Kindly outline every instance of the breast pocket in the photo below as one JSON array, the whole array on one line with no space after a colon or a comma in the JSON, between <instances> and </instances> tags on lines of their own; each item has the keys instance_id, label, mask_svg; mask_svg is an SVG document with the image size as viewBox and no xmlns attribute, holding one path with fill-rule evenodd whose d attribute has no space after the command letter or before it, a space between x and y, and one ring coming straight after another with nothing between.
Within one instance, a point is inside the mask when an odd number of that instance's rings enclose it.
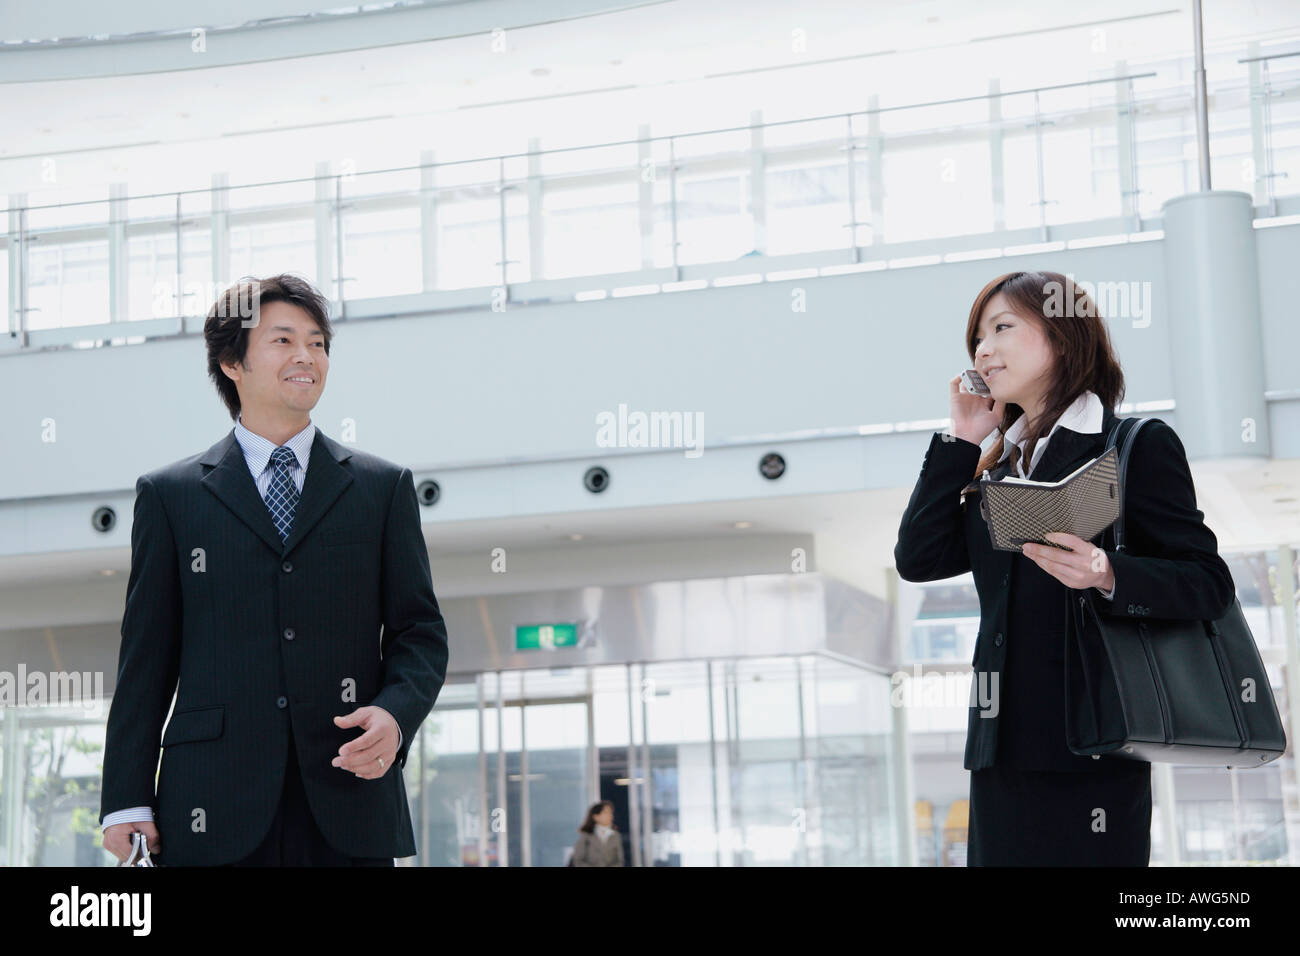
<instances>
[{"instance_id":1,"label":"breast pocket","mask_svg":"<svg viewBox=\"0 0 1300 956\"><path fill-rule=\"evenodd\" d=\"M376 542L376 535L360 530L340 529L327 532L322 535L321 541L322 547L333 548L369 548Z\"/></svg>"}]
</instances>

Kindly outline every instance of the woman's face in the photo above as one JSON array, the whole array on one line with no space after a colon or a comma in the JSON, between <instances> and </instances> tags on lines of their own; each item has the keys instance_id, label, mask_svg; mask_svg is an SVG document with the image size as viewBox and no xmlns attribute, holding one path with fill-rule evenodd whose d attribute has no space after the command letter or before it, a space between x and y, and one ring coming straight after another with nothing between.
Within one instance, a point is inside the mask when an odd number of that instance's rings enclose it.
<instances>
[{"instance_id":1,"label":"woman's face","mask_svg":"<svg viewBox=\"0 0 1300 956\"><path fill-rule=\"evenodd\" d=\"M987 383L994 399L1020 405L1030 415L1039 414L1041 401L1050 383L1053 354L1041 322L1028 319L1013 311L1007 298L1000 291L987 302L977 328L975 348L975 366Z\"/></svg>"},{"instance_id":2,"label":"woman's face","mask_svg":"<svg viewBox=\"0 0 1300 956\"><path fill-rule=\"evenodd\" d=\"M595 822L606 827L612 826L614 815L612 806L606 805L594 817Z\"/></svg>"}]
</instances>

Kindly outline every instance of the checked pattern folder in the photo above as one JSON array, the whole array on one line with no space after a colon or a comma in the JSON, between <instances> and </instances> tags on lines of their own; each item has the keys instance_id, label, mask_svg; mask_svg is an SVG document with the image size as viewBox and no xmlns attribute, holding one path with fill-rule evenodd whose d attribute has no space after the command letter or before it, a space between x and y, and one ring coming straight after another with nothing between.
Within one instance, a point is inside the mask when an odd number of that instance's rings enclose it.
<instances>
[{"instance_id":1,"label":"checked pattern folder","mask_svg":"<svg viewBox=\"0 0 1300 956\"><path fill-rule=\"evenodd\" d=\"M994 550L1020 551L1023 544L1030 542L1059 547L1044 539L1048 532L1067 532L1089 541L1110 526L1119 516L1121 490L1119 486L1117 448L1111 447L1105 453L1082 466L1070 475L1056 482L1034 482L1019 478L981 479L981 510L986 522Z\"/></svg>"}]
</instances>

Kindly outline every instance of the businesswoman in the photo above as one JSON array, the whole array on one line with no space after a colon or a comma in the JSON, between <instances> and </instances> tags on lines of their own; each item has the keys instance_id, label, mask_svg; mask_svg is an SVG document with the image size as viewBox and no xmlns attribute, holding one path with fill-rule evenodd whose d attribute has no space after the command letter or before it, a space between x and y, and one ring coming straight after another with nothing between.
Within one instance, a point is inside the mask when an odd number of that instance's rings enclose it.
<instances>
[{"instance_id":1,"label":"businesswoman","mask_svg":"<svg viewBox=\"0 0 1300 956\"><path fill-rule=\"evenodd\" d=\"M1076 755L1067 747L1064 689L1064 649L1075 625L1069 602L1088 591L1101 615L1217 620L1236 596L1231 576L1197 505L1184 448L1173 429L1158 419L1143 426L1131 447L1125 494L1126 551L1105 550L1109 532L1090 542L1065 532L1049 534L1052 545L1027 545L1019 552L993 550L980 506L979 478L1027 477L1036 481L1056 481L1102 453L1125 385L1104 322L1090 298L1059 272L1016 272L995 278L976 296L966 328L966 351L991 390L991 398L966 393L955 376L949 384L951 434L934 434L901 523L894 555L900 578L918 583L972 572L980 604L964 765L971 772L968 865L1147 866L1152 808L1149 762Z\"/></svg>"},{"instance_id":2,"label":"businesswoman","mask_svg":"<svg viewBox=\"0 0 1300 956\"><path fill-rule=\"evenodd\" d=\"M621 834L613 827L614 809L611 801L601 801L590 807L579 830L580 834L574 848L571 865L577 867L624 867L624 860Z\"/></svg>"}]
</instances>

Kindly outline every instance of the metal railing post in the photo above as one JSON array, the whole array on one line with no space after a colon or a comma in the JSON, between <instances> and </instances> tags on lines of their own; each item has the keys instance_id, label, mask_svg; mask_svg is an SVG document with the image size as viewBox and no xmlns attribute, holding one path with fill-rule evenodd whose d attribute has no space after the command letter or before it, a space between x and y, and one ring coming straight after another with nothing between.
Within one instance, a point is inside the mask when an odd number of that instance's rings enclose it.
<instances>
[{"instance_id":1,"label":"metal railing post","mask_svg":"<svg viewBox=\"0 0 1300 956\"><path fill-rule=\"evenodd\" d=\"M853 114L846 114L846 143L844 148L846 157L847 195L849 214L847 222L849 238L849 262L855 264L859 262L859 258L857 234L856 173L855 153L856 145L853 127Z\"/></svg>"},{"instance_id":2,"label":"metal railing post","mask_svg":"<svg viewBox=\"0 0 1300 956\"><path fill-rule=\"evenodd\" d=\"M29 347L28 324L28 313L31 309L28 304L28 281L30 272L28 214L24 196L24 204L18 209L18 293L17 330L21 349Z\"/></svg>"},{"instance_id":3,"label":"metal railing post","mask_svg":"<svg viewBox=\"0 0 1300 956\"><path fill-rule=\"evenodd\" d=\"M1042 129L1043 123L1041 116L1039 91L1035 90L1033 94L1034 113L1035 149L1038 201L1040 217L1040 239L1044 242L1048 241L1048 229L1046 221L1045 172L1043 158Z\"/></svg>"},{"instance_id":4,"label":"metal railing post","mask_svg":"<svg viewBox=\"0 0 1300 956\"><path fill-rule=\"evenodd\" d=\"M1000 83L996 77L989 80L988 109L990 177L991 198L993 215L993 231L1003 231L1006 227L1005 198L1005 173L1003 147L1004 137L1001 108Z\"/></svg>"},{"instance_id":5,"label":"metal railing post","mask_svg":"<svg viewBox=\"0 0 1300 956\"><path fill-rule=\"evenodd\" d=\"M1140 190L1138 184L1136 133L1136 110L1131 79L1117 82L1117 97L1119 101L1116 113L1117 125L1116 130L1117 164L1122 216L1131 219L1130 232L1140 232ZM1122 63L1116 66L1122 73Z\"/></svg>"},{"instance_id":6,"label":"metal railing post","mask_svg":"<svg viewBox=\"0 0 1300 956\"><path fill-rule=\"evenodd\" d=\"M344 274L344 223L342 215L343 206L342 199L342 174L336 174L334 178L335 182L334 200L335 244L335 266L338 302L339 302L339 320L347 320L347 309L345 289L345 282L348 281Z\"/></svg>"},{"instance_id":7,"label":"metal railing post","mask_svg":"<svg viewBox=\"0 0 1300 956\"><path fill-rule=\"evenodd\" d=\"M185 323L183 301L183 258L182 235L183 216L182 207L182 195L179 191L175 196L175 221L174 225L175 237L176 270L175 274L177 334L183 334L185 330Z\"/></svg>"},{"instance_id":8,"label":"metal railing post","mask_svg":"<svg viewBox=\"0 0 1300 956\"><path fill-rule=\"evenodd\" d=\"M1193 0L1192 5L1195 71L1194 75L1195 117L1198 153L1200 186L1201 191L1211 191L1211 175L1208 133L1208 104L1204 58L1201 6L1201 0Z\"/></svg>"},{"instance_id":9,"label":"metal railing post","mask_svg":"<svg viewBox=\"0 0 1300 956\"><path fill-rule=\"evenodd\" d=\"M679 262L679 254L677 196L677 166L675 156L675 139L670 137L668 141L669 145L670 197L671 243L671 262L674 281L681 281L681 272Z\"/></svg>"},{"instance_id":10,"label":"metal railing post","mask_svg":"<svg viewBox=\"0 0 1300 956\"><path fill-rule=\"evenodd\" d=\"M767 207L766 194L766 154L764 148L764 129L761 110L751 110L749 204L753 233L753 248L760 255L765 256L768 252Z\"/></svg>"}]
</instances>

